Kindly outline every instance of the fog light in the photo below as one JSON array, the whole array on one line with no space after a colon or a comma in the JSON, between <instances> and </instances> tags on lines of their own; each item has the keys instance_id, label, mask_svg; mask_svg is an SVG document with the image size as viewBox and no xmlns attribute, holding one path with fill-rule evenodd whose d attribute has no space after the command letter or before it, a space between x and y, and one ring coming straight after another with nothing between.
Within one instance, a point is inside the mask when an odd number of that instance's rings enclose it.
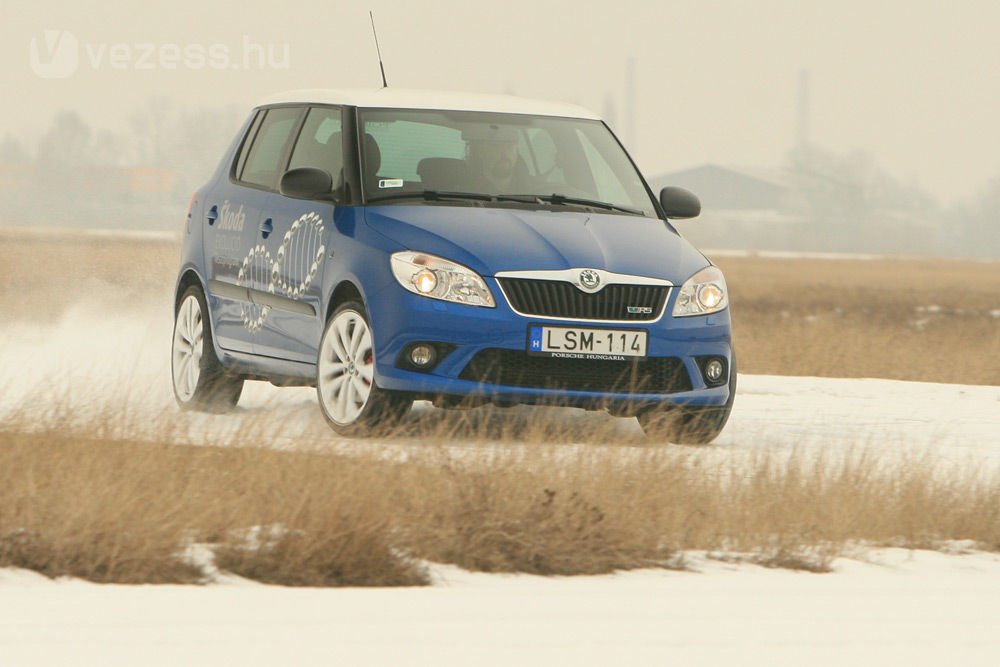
<instances>
[{"instance_id":1,"label":"fog light","mask_svg":"<svg viewBox=\"0 0 1000 667\"><path fill-rule=\"evenodd\" d=\"M431 365L435 359L435 351L432 346L420 344L413 347L409 353L409 359L413 365L422 368Z\"/></svg>"},{"instance_id":2,"label":"fog light","mask_svg":"<svg viewBox=\"0 0 1000 667\"><path fill-rule=\"evenodd\" d=\"M704 370L706 379L713 384L718 383L722 380L724 372L724 366L722 361L718 359L710 359L705 365Z\"/></svg>"}]
</instances>

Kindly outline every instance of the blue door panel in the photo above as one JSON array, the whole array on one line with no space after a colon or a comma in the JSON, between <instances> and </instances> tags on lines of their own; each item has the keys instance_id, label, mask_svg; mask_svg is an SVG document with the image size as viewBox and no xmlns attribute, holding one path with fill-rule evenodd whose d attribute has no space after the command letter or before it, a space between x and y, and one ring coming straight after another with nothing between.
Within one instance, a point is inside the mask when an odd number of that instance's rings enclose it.
<instances>
[{"instance_id":1,"label":"blue door panel","mask_svg":"<svg viewBox=\"0 0 1000 667\"><path fill-rule=\"evenodd\" d=\"M273 195L269 200L263 223L258 231L256 242L273 264L266 292L276 298L269 300L263 324L255 339L255 353L266 356L314 363L322 330L322 279L326 260L329 256L333 205Z\"/></svg>"}]
</instances>

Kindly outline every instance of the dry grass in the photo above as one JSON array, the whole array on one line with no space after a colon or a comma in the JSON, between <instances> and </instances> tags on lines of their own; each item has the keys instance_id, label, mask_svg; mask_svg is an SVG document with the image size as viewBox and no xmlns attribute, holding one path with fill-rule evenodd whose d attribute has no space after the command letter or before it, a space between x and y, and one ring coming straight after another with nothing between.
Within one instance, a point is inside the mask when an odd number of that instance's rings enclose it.
<instances>
[{"instance_id":1,"label":"dry grass","mask_svg":"<svg viewBox=\"0 0 1000 667\"><path fill-rule=\"evenodd\" d=\"M931 548L947 540L972 540L982 548L1000 550L1000 476L970 467L943 467L936 459L887 461L860 454L810 458L769 453L744 457L697 449L577 446L572 450L542 445L505 454L492 448L464 453L430 444L448 428L438 422L421 448L410 448L405 461L314 452L281 452L259 447L192 447L115 438L89 439L66 427L0 432L0 566L28 567L52 576L71 575L104 582L192 582L202 580L202 571L178 557L187 543L212 544L219 568L261 581L291 585L413 585L427 582L420 560L455 564L472 570L548 574L589 574L644 567L682 567L685 550L704 550L769 566L825 571L834 557L860 543ZM251 426L234 438L252 445L268 445L253 439Z\"/></svg>"},{"instance_id":2,"label":"dry grass","mask_svg":"<svg viewBox=\"0 0 1000 667\"><path fill-rule=\"evenodd\" d=\"M179 242L166 242L97 237L68 232L64 234L42 233L35 235L13 234L0 228L0 266L4 266L10 278L0 282L0 299L5 319L28 319L46 322L55 320L68 308L82 299L100 301L113 292L114 299L111 305L119 308L146 305L154 301L168 309L179 263Z\"/></svg>"},{"instance_id":3,"label":"dry grass","mask_svg":"<svg viewBox=\"0 0 1000 667\"><path fill-rule=\"evenodd\" d=\"M801 260L797 259L723 258L718 263L726 274L732 295L735 340L742 371L751 373L843 377L876 377L906 380L1000 385L1000 263L943 260Z\"/></svg>"},{"instance_id":4,"label":"dry grass","mask_svg":"<svg viewBox=\"0 0 1000 667\"><path fill-rule=\"evenodd\" d=\"M50 576L72 575L99 582L196 582L203 572L178 556L190 542L209 542L218 546L218 562L226 570L267 582L291 585L395 585L424 583L421 569L392 551L385 523L392 511L387 499L364 489L369 474L357 474L364 465L346 458L280 454L261 450L178 447L170 444L88 440L60 430L30 435L9 433L0 435L0 565L31 568ZM247 531L257 527L284 527L263 539L248 539Z\"/></svg>"}]
</instances>

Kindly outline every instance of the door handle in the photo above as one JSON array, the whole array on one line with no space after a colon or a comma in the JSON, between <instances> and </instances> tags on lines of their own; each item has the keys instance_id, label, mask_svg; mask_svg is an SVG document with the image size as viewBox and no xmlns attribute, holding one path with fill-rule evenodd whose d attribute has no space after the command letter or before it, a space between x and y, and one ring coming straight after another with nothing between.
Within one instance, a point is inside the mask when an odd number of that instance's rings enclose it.
<instances>
[{"instance_id":1,"label":"door handle","mask_svg":"<svg viewBox=\"0 0 1000 667\"><path fill-rule=\"evenodd\" d=\"M218 218L218 206L213 205L210 209L207 215L207 219L209 226L213 225Z\"/></svg>"},{"instance_id":2,"label":"door handle","mask_svg":"<svg viewBox=\"0 0 1000 667\"><path fill-rule=\"evenodd\" d=\"M262 238L267 239L269 235L273 232L273 223L272 219L268 218L260 225L260 229L262 236Z\"/></svg>"}]
</instances>

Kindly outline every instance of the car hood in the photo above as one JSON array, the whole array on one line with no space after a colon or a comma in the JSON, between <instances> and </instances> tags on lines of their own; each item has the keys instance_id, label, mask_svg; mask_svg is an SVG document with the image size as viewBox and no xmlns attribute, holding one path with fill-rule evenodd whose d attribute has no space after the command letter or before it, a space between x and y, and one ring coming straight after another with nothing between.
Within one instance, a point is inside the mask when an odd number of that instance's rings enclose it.
<instances>
[{"instance_id":1,"label":"car hood","mask_svg":"<svg viewBox=\"0 0 1000 667\"><path fill-rule=\"evenodd\" d=\"M593 214L584 212L426 205L385 205L367 207L366 222L377 231L408 249L429 253L460 263L487 277L505 271L593 268L619 273L666 279L679 284L710 263L702 254L660 220L628 215Z\"/></svg>"}]
</instances>

